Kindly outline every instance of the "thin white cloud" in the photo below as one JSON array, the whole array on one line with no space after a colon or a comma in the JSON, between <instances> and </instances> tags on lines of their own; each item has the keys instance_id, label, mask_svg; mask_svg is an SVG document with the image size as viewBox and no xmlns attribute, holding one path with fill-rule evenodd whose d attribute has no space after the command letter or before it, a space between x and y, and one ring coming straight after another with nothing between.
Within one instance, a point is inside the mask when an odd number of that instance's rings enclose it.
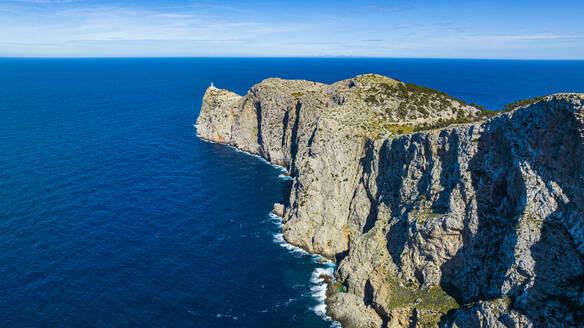
<instances>
[{"instance_id":1,"label":"thin white cloud","mask_svg":"<svg viewBox=\"0 0 584 328\"><path fill-rule=\"evenodd\" d=\"M84 0L8 0L13 2L28 3L38 3L36 4L45 3L52 4L69 3L80 2Z\"/></svg>"},{"instance_id":2,"label":"thin white cloud","mask_svg":"<svg viewBox=\"0 0 584 328\"><path fill-rule=\"evenodd\" d=\"M394 7L382 5L378 5L372 4L373 5L368 5L364 6L364 8L373 10L377 12L382 12L387 13L396 12L404 10L404 8L402 7Z\"/></svg>"},{"instance_id":3,"label":"thin white cloud","mask_svg":"<svg viewBox=\"0 0 584 328\"><path fill-rule=\"evenodd\" d=\"M535 34L513 35L481 35L473 36L472 38L478 39L498 41L535 41L546 40L575 39L583 39L584 35L561 35L553 33L541 33L539 34Z\"/></svg>"}]
</instances>

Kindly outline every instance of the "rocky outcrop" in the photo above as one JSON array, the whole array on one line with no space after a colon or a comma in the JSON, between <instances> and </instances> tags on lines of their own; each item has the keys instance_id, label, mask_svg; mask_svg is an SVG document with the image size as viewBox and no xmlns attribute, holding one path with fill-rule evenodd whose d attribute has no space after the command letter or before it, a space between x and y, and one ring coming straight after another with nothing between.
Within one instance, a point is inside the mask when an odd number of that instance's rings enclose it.
<instances>
[{"instance_id":1,"label":"rocky outcrop","mask_svg":"<svg viewBox=\"0 0 584 328\"><path fill-rule=\"evenodd\" d=\"M289 201L284 207L284 236L288 242L338 261L336 282L341 288L330 288L327 301L329 314L346 327L427 327L431 326L464 327L578 327L584 319L584 94L559 94L538 99L532 104L495 116L437 91L370 74L327 85L312 82L269 79L255 86L243 97L225 90L208 88L196 126L198 135L205 139L229 144L286 167L294 179Z\"/></svg>"},{"instance_id":2,"label":"rocky outcrop","mask_svg":"<svg viewBox=\"0 0 584 328\"><path fill-rule=\"evenodd\" d=\"M272 211L275 215L280 216L282 217L284 214L284 205L279 203L275 203Z\"/></svg>"}]
</instances>

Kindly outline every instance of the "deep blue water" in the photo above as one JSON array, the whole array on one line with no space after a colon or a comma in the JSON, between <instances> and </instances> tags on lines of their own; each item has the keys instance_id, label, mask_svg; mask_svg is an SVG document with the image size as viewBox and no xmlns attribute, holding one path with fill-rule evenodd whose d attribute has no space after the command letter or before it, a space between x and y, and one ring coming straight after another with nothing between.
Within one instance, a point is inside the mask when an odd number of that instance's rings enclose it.
<instances>
[{"instance_id":1,"label":"deep blue water","mask_svg":"<svg viewBox=\"0 0 584 328\"><path fill-rule=\"evenodd\" d=\"M273 203L284 200L290 183L278 178L279 170L253 157L224 146L198 140L193 126L205 88L213 81L219 87L242 93L265 77L303 78L329 83L361 73L375 72L438 89L494 110L514 100L565 91L584 91L584 61L504 61L381 59L0 59L0 327L327 327L331 325L315 313L315 286L311 278L317 268L324 269L313 257L289 250L274 241L279 228L268 215Z\"/></svg>"}]
</instances>

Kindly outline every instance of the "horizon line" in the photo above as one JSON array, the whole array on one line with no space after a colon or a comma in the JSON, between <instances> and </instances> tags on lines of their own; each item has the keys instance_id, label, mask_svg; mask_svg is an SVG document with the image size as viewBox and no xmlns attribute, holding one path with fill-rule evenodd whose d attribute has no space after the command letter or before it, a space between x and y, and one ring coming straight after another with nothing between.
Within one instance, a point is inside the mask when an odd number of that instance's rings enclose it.
<instances>
[{"instance_id":1,"label":"horizon line","mask_svg":"<svg viewBox=\"0 0 584 328\"><path fill-rule=\"evenodd\" d=\"M543 59L533 58L516 58L462 57L407 57L363 56L0 56L0 59L416 59L439 60L474 60L497 61L584 61L584 58L547 58Z\"/></svg>"}]
</instances>

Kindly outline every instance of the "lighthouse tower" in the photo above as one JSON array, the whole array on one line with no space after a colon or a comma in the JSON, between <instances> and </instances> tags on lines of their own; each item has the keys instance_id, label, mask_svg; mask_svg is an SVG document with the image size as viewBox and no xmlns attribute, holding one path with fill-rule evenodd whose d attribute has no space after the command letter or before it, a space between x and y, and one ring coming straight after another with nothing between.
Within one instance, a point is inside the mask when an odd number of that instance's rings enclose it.
<instances>
[{"instance_id":1,"label":"lighthouse tower","mask_svg":"<svg viewBox=\"0 0 584 328\"><path fill-rule=\"evenodd\" d=\"M212 81L210 87L212 89L216 89Z\"/></svg>"}]
</instances>

